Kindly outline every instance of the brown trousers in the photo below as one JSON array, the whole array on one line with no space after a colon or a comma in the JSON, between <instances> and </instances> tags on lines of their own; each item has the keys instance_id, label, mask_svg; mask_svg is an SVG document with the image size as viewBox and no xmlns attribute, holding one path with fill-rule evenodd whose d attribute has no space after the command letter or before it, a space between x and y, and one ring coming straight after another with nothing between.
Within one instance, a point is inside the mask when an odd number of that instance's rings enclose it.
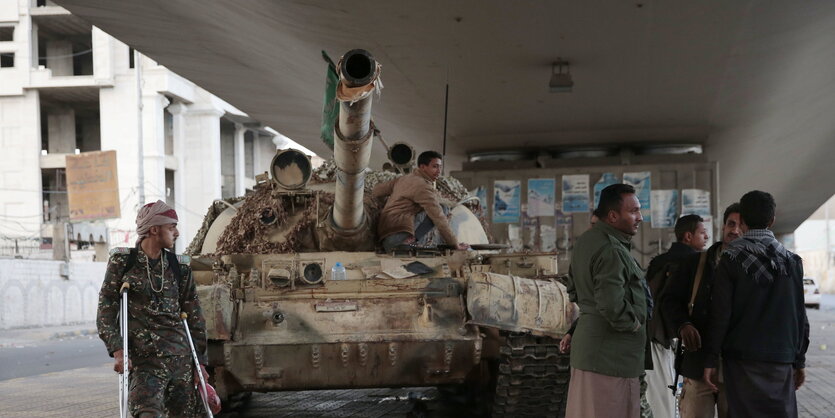
<instances>
[{"instance_id":1,"label":"brown trousers","mask_svg":"<svg viewBox=\"0 0 835 418\"><path fill-rule=\"evenodd\" d=\"M625 378L609 376L587 371L572 368L567 401L566 418L640 418L640 384L638 378Z\"/></svg>"},{"instance_id":2,"label":"brown trousers","mask_svg":"<svg viewBox=\"0 0 835 418\"><path fill-rule=\"evenodd\" d=\"M707 385L703 380L685 378L679 405L679 409L681 418L716 418L727 418L727 400L725 394L725 387L720 376L720 381L716 384L719 389L719 393L715 394Z\"/></svg>"}]
</instances>

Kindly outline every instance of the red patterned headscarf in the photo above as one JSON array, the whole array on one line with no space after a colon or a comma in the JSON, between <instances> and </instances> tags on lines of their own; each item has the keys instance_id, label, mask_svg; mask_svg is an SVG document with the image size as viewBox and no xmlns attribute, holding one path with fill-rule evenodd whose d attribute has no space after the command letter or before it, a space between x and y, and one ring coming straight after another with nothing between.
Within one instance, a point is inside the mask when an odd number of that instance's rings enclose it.
<instances>
[{"instance_id":1,"label":"red patterned headscarf","mask_svg":"<svg viewBox=\"0 0 835 418\"><path fill-rule=\"evenodd\" d=\"M138 212L136 220L138 238L137 243L148 236L151 227L174 223L178 223L178 217L176 211L164 202L159 199L157 202L145 204Z\"/></svg>"}]
</instances>

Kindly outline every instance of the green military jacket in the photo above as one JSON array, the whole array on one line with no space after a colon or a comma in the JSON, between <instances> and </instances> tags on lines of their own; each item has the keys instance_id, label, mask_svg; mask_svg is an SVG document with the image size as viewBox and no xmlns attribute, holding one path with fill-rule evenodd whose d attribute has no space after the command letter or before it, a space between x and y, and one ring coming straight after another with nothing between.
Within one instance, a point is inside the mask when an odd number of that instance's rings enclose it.
<instances>
[{"instance_id":1,"label":"green military jacket","mask_svg":"<svg viewBox=\"0 0 835 418\"><path fill-rule=\"evenodd\" d=\"M130 248L117 248L112 250L99 296L97 319L98 332L110 355L123 348L118 317L120 310L121 297L120 290L123 282L128 282L130 286L128 293L129 327L129 349L129 357L192 356L180 315L181 311L186 313L191 334L201 364L206 364L206 338L205 325L187 256L178 256L181 277L179 283L166 254L158 262L149 264L148 256L137 246L137 257L131 268L123 275L129 256ZM160 284L160 264L164 259L165 263L164 278Z\"/></svg>"},{"instance_id":2,"label":"green military jacket","mask_svg":"<svg viewBox=\"0 0 835 418\"><path fill-rule=\"evenodd\" d=\"M644 273L631 255L631 236L616 229L603 221L599 221L589 230L580 236L575 243L569 272L568 289L571 299L579 305L580 315L572 340L571 367L609 376L632 378L637 377L643 372L646 340L647 301L644 285Z\"/></svg>"}]
</instances>

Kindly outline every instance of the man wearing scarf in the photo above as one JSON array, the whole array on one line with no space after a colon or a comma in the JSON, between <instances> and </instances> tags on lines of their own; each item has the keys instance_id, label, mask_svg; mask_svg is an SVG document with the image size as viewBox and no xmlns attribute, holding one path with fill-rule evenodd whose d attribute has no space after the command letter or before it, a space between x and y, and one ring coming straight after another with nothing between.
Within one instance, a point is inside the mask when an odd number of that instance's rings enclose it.
<instances>
[{"instance_id":1,"label":"man wearing scarf","mask_svg":"<svg viewBox=\"0 0 835 418\"><path fill-rule=\"evenodd\" d=\"M115 358L114 370L118 373L123 371L122 344L118 317L121 302L120 289L124 282L129 283L128 300L129 313L128 318L130 387L129 408L131 415L137 417L156 417L173 416L182 417L201 416L195 386L195 375L190 348L180 316L181 312L187 313L190 331L201 366L201 371L206 378L206 339L205 326L187 256L178 256L173 253L174 243L179 234L177 230L178 217L176 211L162 201L144 205L139 211L136 219L138 238L135 248L115 248L111 253L99 298L97 321L98 332L110 355Z\"/></svg>"},{"instance_id":2,"label":"man wearing scarf","mask_svg":"<svg viewBox=\"0 0 835 418\"><path fill-rule=\"evenodd\" d=\"M805 355L809 342L809 326L804 305L802 259L781 246L769 229L774 222L776 205L771 194L760 191L751 191L740 199L740 212L743 235L729 244L722 255L716 271L709 314L710 322L705 344L706 355L703 381L716 393L716 370L720 353L723 361L723 374L728 406L728 417L798 417L795 392L805 381Z\"/></svg>"}]
</instances>

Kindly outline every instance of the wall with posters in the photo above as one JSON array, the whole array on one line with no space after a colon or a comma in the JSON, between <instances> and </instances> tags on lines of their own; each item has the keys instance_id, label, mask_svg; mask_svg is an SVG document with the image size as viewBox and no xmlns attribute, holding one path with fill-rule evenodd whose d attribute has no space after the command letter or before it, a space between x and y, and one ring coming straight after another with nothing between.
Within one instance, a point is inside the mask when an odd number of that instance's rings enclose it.
<instances>
[{"instance_id":1,"label":"wall with posters","mask_svg":"<svg viewBox=\"0 0 835 418\"><path fill-rule=\"evenodd\" d=\"M724 208L717 200L718 171L715 163L705 161L703 156L679 155L644 163L636 161L628 165L613 164L611 160L601 161L590 160L586 166L575 160L570 161L571 166L561 167L495 169L488 165L486 169L474 169L475 164L468 164L467 170L450 173L471 190L481 193L496 242L511 244L516 250L557 251L560 272L567 272L573 241L590 226L591 212L596 205L599 192L608 185L626 180L638 188L640 200L650 206L643 211L644 221L634 240L635 248L634 255L644 268L654 256L667 250L675 239L672 226L681 214L696 213L705 217L712 229L712 236L716 237ZM553 212L544 206L553 204Z\"/></svg>"}]
</instances>

